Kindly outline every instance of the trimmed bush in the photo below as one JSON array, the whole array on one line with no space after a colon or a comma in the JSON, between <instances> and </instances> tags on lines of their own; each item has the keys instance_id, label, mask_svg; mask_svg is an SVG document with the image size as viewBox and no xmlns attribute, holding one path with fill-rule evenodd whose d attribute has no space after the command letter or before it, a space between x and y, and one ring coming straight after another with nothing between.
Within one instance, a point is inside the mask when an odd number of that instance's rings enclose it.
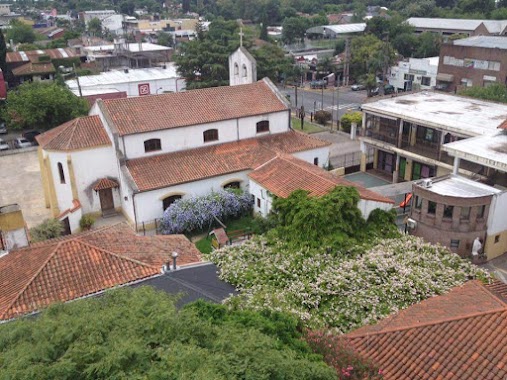
<instances>
[{"instance_id":1,"label":"trimmed bush","mask_svg":"<svg viewBox=\"0 0 507 380\"><path fill-rule=\"evenodd\" d=\"M93 216L89 215L83 215L79 222L81 230L90 230L93 225L95 221L95 219Z\"/></svg>"},{"instance_id":2,"label":"trimmed bush","mask_svg":"<svg viewBox=\"0 0 507 380\"><path fill-rule=\"evenodd\" d=\"M239 190L228 189L213 192L204 196L197 196L186 199L181 199L174 202L164 213L161 225L161 233L168 234L186 233L205 229L217 218L221 220L238 217L244 215L251 210L253 202L250 194Z\"/></svg>"},{"instance_id":3,"label":"trimmed bush","mask_svg":"<svg viewBox=\"0 0 507 380\"><path fill-rule=\"evenodd\" d=\"M358 126L361 125L362 121L362 113L360 112L354 112L352 113L348 113L342 116L341 121L341 127L344 132L349 133L350 133L351 129L351 124L356 122Z\"/></svg>"},{"instance_id":4,"label":"trimmed bush","mask_svg":"<svg viewBox=\"0 0 507 380\"><path fill-rule=\"evenodd\" d=\"M314 118L316 122L322 125L324 125L332 119L332 115L330 112L322 110L320 110L315 113Z\"/></svg>"},{"instance_id":5,"label":"trimmed bush","mask_svg":"<svg viewBox=\"0 0 507 380\"><path fill-rule=\"evenodd\" d=\"M47 219L43 222L37 226L30 229L31 242L37 242L46 240L54 238L61 236L64 228L62 223L57 219Z\"/></svg>"}]
</instances>

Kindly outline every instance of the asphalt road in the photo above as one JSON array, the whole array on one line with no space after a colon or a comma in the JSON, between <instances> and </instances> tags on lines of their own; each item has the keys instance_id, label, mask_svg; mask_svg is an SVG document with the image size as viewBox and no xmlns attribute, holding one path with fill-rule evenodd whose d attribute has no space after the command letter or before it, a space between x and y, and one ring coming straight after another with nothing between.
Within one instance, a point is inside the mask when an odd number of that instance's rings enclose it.
<instances>
[{"instance_id":1,"label":"asphalt road","mask_svg":"<svg viewBox=\"0 0 507 380\"><path fill-rule=\"evenodd\" d=\"M309 116L311 111L312 112L322 109L333 113L333 120L336 120L344 114L351 110L359 108L367 98L365 90L359 91L352 91L350 87L330 88L322 90L318 89L310 89L308 84L303 88L299 87L297 90L297 106L295 91L294 87L279 88L281 92L290 96L290 100L293 107L299 108L303 104L305 108L306 115Z\"/></svg>"}]
</instances>

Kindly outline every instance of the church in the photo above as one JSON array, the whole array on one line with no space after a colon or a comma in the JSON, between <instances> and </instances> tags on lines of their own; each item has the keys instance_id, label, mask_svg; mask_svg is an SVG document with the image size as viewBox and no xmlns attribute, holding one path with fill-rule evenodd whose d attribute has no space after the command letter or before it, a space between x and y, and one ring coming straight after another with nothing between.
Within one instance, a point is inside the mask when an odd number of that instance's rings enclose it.
<instances>
[{"instance_id":1,"label":"church","mask_svg":"<svg viewBox=\"0 0 507 380\"><path fill-rule=\"evenodd\" d=\"M320 195L339 185L352 185L359 189L361 200L360 207L365 217L375 208L390 209L393 202L389 199L333 176L322 168L329 164L329 143L291 129L290 104L267 77L257 82L255 61L242 45L229 58L230 86L200 89L177 93L145 96L121 99L97 100L87 116L77 118L38 136L39 156L46 206L51 209L54 216L63 222L68 233L78 232L81 216L89 214L106 216L122 213L134 228L154 228L166 209L177 199L204 194L223 188L240 188L253 194L255 212L265 216L269 212L273 195L283 196L298 188L307 189L312 195Z\"/></svg>"}]
</instances>

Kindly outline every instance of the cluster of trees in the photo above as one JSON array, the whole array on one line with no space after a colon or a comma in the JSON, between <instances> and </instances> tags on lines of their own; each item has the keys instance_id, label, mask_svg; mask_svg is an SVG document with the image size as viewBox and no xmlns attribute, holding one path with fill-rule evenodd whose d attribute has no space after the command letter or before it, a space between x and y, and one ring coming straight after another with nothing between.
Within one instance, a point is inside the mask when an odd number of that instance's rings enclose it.
<instances>
[{"instance_id":1,"label":"cluster of trees","mask_svg":"<svg viewBox=\"0 0 507 380\"><path fill-rule=\"evenodd\" d=\"M490 101L494 101L498 102L507 103L507 86L498 82L487 87L480 87L476 86L467 88L460 90L459 94L472 97Z\"/></svg>"},{"instance_id":2,"label":"cluster of trees","mask_svg":"<svg viewBox=\"0 0 507 380\"><path fill-rule=\"evenodd\" d=\"M228 85L229 81L228 60L229 55L239 47L239 27L236 21L226 21L218 19L211 24L208 33L198 29L198 38L183 44L180 48L180 54L175 57L175 61L178 66L178 70L181 76L187 78L187 88L192 89ZM265 76L277 81L281 76L292 76L294 71L293 65L290 59L286 58L283 51L275 45L267 43L258 48L249 49L257 62L257 70L259 79ZM244 43L245 48L252 47L251 40L258 34L256 29L247 28Z\"/></svg>"}]
</instances>

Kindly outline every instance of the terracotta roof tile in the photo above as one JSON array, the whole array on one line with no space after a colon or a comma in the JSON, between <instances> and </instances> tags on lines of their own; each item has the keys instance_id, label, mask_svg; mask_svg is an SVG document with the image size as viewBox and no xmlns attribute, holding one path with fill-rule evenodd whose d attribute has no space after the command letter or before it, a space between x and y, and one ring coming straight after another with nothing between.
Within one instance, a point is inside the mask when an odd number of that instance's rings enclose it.
<instances>
[{"instance_id":1,"label":"terracotta roof tile","mask_svg":"<svg viewBox=\"0 0 507 380\"><path fill-rule=\"evenodd\" d=\"M95 293L109 288L150 277L160 273L161 266L169 261L173 251L178 251L180 266L201 261L200 252L182 235L147 237L136 236L126 224L119 224L114 226L35 244L30 247L13 251L0 258L0 320L10 319L28 313L36 311L55 302L63 302Z\"/></svg>"},{"instance_id":2,"label":"terracotta roof tile","mask_svg":"<svg viewBox=\"0 0 507 380\"><path fill-rule=\"evenodd\" d=\"M118 131L120 136L138 133L214 122L281 111L288 111L288 107L275 93L265 79L251 84L236 86L229 86L201 89L171 94L166 94L119 99L98 100L100 107L109 118Z\"/></svg>"},{"instance_id":3,"label":"terracotta roof tile","mask_svg":"<svg viewBox=\"0 0 507 380\"><path fill-rule=\"evenodd\" d=\"M50 150L58 150L67 151L94 147L111 145L111 142L98 115L80 117L72 120L35 137L39 144L43 149Z\"/></svg>"},{"instance_id":4,"label":"terracotta roof tile","mask_svg":"<svg viewBox=\"0 0 507 380\"><path fill-rule=\"evenodd\" d=\"M323 196L333 189L338 186L346 186L355 187L358 191L361 198L380 202L395 203L390 199L382 196L361 186L334 175L315 165L288 155L280 155L260 167L249 173L249 177L258 183L267 190L277 196L284 198L288 197L293 191L300 189L308 191L311 196Z\"/></svg>"},{"instance_id":5,"label":"terracotta roof tile","mask_svg":"<svg viewBox=\"0 0 507 380\"><path fill-rule=\"evenodd\" d=\"M507 375L507 304L492 293L489 288L476 281L471 281L460 287L455 288L445 295L429 299L400 312L394 316L381 321L376 328L364 327L346 335L349 344L361 355L374 361L383 371L385 380L438 379L504 379Z\"/></svg>"},{"instance_id":6,"label":"terracotta roof tile","mask_svg":"<svg viewBox=\"0 0 507 380\"><path fill-rule=\"evenodd\" d=\"M135 159L127 161L127 167L139 190L146 191L178 184L246 170L251 170L263 164L276 156L276 151L293 152L312 149L329 145L330 143L291 131L285 133L270 135L259 138L254 138L171 153Z\"/></svg>"},{"instance_id":7,"label":"terracotta roof tile","mask_svg":"<svg viewBox=\"0 0 507 380\"><path fill-rule=\"evenodd\" d=\"M96 182L93 187L93 190L97 191L106 189L110 189L119 187L118 181L107 178L102 178L97 181Z\"/></svg>"},{"instance_id":8,"label":"terracotta roof tile","mask_svg":"<svg viewBox=\"0 0 507 380\"><path fill-rule=\"evenodd\" d=\"M15 68L11 70L14 76L23 76L41 74L55 73L56 71L54 65L51 63L34 63L30 62Z\"/></svg>"}]
</instances>

